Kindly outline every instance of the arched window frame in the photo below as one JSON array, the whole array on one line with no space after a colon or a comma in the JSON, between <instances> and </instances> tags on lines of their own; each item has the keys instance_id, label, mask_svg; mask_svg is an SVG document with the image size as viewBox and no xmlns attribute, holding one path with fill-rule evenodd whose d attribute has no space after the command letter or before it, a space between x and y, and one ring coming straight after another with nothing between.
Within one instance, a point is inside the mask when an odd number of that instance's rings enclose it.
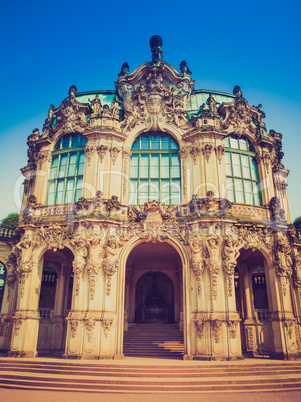
<instances>
[{"instance_id":1,"label":"arched window frame","mask_svg":"<svg viewBox=\"0 0 301 402\"><path fill-rule=\"evenodd\" d=\"M225 156L225 164L226 172L228 197L231 202L239 203L258 206L262 206L262 199L259 184L260 182L258 166L255 159L256 153L252 143L247 138L243 137L238 138L234 136L228 136L224 138Z\"/></svg>"},{"instance_id":2,"label":"arched window frame","mask_svg":"<svg viewBox=\"0 0 301 402\"><path fill-rule=\"evenodd\" d=\"M87 140L79 133L62 136L56 143L52 155L52 160L49 175L46 205L52 205L72 203L78 201L81 196L85 161L85 153L84 151Z\"/></svg>"},{"instance_id":3,"label":"arched window frame","mask_svg":"<svg viewBox=\"0 0 301 402\"><path fill-rule=\"evenodd\" d=\"M148 132L138 136L134 142L131 150L132 154L130 166L129 199L129 204L134 205L142 205L146 202L155 200L169 204L181 204L181 169L180 160L178 154L179 150L179 146L175 139L169 134L161 132Z\"/></svg>"}]
</instances>

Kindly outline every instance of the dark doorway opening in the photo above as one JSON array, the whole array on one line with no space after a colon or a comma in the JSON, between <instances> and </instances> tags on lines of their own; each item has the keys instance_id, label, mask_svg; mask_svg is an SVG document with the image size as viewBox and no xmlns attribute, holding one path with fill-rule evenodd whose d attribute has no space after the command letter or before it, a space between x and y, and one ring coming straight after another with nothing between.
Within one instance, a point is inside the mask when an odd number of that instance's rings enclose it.
<instances>
[{"instance_id":1,"label":"dark doorway opening","mask_svg":"<svg viewBox=\"0 0 301 402\"><path fill-rule=\"evenodd\" d=\"M174 288L171 279L165 274L161 272L147 272L137 281L135 296L135 322L145 323L148 322L175 322L174 305Z\"/></svg>"}]
</instances>

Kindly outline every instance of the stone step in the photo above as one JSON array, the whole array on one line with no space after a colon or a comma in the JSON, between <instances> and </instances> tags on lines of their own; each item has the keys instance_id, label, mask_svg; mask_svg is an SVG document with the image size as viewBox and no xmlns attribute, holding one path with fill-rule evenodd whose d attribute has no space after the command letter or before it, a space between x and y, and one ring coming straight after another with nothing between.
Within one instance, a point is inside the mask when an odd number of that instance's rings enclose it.
<instances>
[{"instance_id":1,"label":"stone step","mask_svg":"<svg viewBox=\"0 0 301 402\"><path fill-rule=\"evenodd\" d=\"M59 390L62 388L72 391L76 390L90 392L119 391L129 392L133 391L148 392L156 392L161 391L168 392L187 392L214 391L221 390L226 391L249 390L268 389L273 390L282 389L301 389L301 377L274 378L256 378L256 382L253 378L241 379L236 377L230 380L218 379L206 379L206 381L194 380L179 380L178 378L173 381L158 378L154 381L149 379L143 379L139 381L137 379L129 380L122 378L95 379L87 378L83 380L76 377L70 378L35 377L15 375L12 377L4 376L0 376L0 386L8 388L25 388L29 389L42 388L50 390Z\"/></svg>"},{"instance_id":2,"label":"stone step","mask_svg":"<svg viewBox=\"0 0 301 402\"><path fill-rule=\"evenodd\" d=\"M253 363L237 362L233 363L201 362L191 362L181 361L177 364L157 361L153 364L147 359L143 359L143 364L136 364L134 360L110 363L100 362L80 362L56 360L52 361L39 359L18 360L6 358L0 360L0 387L8 388L92 392L128 392L132 393L171 392L199 393L204 392L253 391L301 390L301 363L295 362L267 362Z\"/></svg>"},{"instance_id":3,"label":"stone step","mask_svg":"<svg viewBox=\"0 0 301 402\"><path fill-rule=\"evenodd\" d=\"M141 323L137 324L131 324L128 331L124 332L124 354L128 356L155 357L174 358L181 359L184 353L183 333L180 332L176 324L152 323Z\"/></svg>"}]
</instances>

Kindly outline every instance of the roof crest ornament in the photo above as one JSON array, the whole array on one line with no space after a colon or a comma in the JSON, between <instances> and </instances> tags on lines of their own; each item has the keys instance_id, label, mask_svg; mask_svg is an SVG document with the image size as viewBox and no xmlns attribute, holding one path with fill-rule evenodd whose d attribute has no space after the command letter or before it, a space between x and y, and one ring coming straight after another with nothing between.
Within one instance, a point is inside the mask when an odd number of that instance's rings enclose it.
<instances>
[{"instance_id":1,"label":"roof crest ornament","mask_svg":"<svg viewBox=\"0 0 301 402\"><path fill-rule=\"evenodd\" d=\"M152 60L153 64L158 66L163 59L163 52L162 50L163 40L159 35L155 35L150 38L150 43L152 55Z\"/></svg>"}]
</instances>

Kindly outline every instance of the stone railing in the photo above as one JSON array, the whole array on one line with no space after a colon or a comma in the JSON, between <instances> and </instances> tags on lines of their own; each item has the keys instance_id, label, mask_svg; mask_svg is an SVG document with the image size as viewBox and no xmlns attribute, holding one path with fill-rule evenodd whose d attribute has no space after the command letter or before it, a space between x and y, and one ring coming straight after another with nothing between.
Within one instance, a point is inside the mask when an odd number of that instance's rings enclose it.
<instances>
[{"instance_id":1,"label":"stone railing","mask_svg":"<svg viewBox=\"0 0 301 402\"><path fill-rule=\"evenodd\" d=\"M11 228L3 227L0 226L0 238L3 239L10 239L14 237L15 232L15 228Z\"/></svg>"},{"instance_id":2,"label":"stone railing","mask_svg":"<svg viewBox=\"0 0 301 402\"><path fill-rule=\"evenodd\" d=\"M270 219L270 211L265 207L254 206L241 204L233 204L231 210L232 215L236 217L245 217L252 218L256 220L262 220L266 221Z\"/></svg>"},{"instance_id":3,"label":"stone railing","mask_svg":"<svg viewBox=\"0 0 301 402\"><path fill-rule=\"evenodd\" d=\"M37 219L50 216L68 216L74 215L75 208L75 204L62 204L60 205L42 206L35 209L33 212L32 216Z\"/></svg>"}]
</instances>

